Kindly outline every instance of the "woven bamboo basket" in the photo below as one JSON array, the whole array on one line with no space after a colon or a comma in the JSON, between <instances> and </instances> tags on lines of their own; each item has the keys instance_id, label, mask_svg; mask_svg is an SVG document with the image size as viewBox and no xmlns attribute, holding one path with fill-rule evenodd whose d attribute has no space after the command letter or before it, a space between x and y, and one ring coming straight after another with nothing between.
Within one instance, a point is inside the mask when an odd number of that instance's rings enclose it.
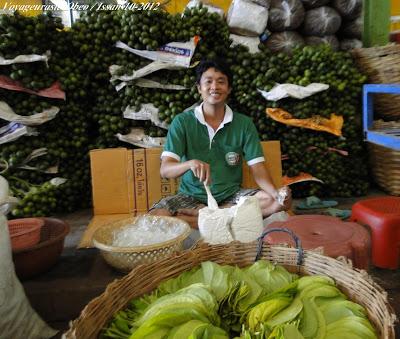
<instances>
[{"instance_id":1,"label":"woven bamboo basket","mask_svg":"<svg viewBox=\"0 0 400 339\"><path fill-rule=\"evenodd\" d=\"M124 308L131 299L150 292L158 286L162 280L174 277L185 271L197 266L203 261L212 261L222 265L237 265L241 267L247 266L253 263L257 254L259 259L265 259L284 266L290 271L305 275L326 275L334 278L338 286L350 299L364 306L381 339L391 339L395 337L394 330L395 315L387 301L387 295L365 272L353 269L350 264L309 251L303 251L300 245L299 249L280 246L271 246L261 241L260 242L246 243L233 242L226 245L210 245L202 243L192 250L187 250L148 265L140 265L123 278L110 284L102 295L92 300L83 310L79 318L71 322L69 330L62 337L66 339L84 339L97 338L101 330L108 322L114 313Z\"/></svg>"},{"instance_id":2,"label":"woven bamboo basket","mask_svg":"<svg viewBox=\"0 0 400 339\"><path fill-rule=\"evenodd\" d=\"M191 232L189 225L183 220L175 218L163 216L149 216L141 217L153 222L162 219L167 227L180 226L182 232L174 238L157 244L131 247L123 247L113 246L114 233L119 231L128 225L133 225L134 228L137 217L133 217L121 220L105 225L97 230L93 236L93 243L95 247L99 248L103 257L108 264L120 271L125 272L129 272L136 266L143 264L148 264L157 260L164 258L172 253L183 249L183 242Z\"/></svg>"},{"instance_id":3,"label":"woven bamboo basket","mask_svg":"<svg viewBox=\"0 0 400 339\"><path fill-rule=\"evenodd\" d=\"M392 195L400 196L400 152L383 146L371 143L368 143L370 166L373 175L376 182L383 190Z\"/></svg>"},{"instance_id":4,"label":"woven bamboo basket","mask_svg":"<svg viewBox=\"0 0 400 339\"><path fill-rule=\"evenodd\" d=\"M400 83L400 45L391 45L376 47L356 49L352 50L352 53L359 67L368 77L370 83L385 84L396 84ZM378 115L390 120L400 120L400 96L396 96L387 94L375 94L376 99L374 103L375 109Z\"/></svg>"}]
</instances>

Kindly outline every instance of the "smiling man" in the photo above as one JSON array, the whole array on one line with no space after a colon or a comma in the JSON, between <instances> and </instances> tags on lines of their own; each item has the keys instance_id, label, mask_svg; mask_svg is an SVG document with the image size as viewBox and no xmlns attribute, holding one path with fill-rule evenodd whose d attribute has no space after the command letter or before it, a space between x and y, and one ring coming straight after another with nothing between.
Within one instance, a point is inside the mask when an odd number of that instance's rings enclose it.
<instances>
[{"instance_id":1,"label":"smiling man","mask_svg":"<svg viewBox=\"0 0 400 339\"><path fill-rule=\"evenodd\" d=\"M232 74L226 64L218 60L202 61L197 68L197 88L202 98L202 103L193 110L183 112L175 117L169 129L166 143L161 158L161 176L167 178L174 178L181 177L181 181L178 194L162 199L152 207L150 213L158 215L175 215L190 222L191 226L196 228L198 211L207 204L207 195L205 191L204 184L210 185L211 191L220 206L228 206L236 203L241 196L255 195L259 200L264 218L278 211L289 209L291 202L290 192L283 206L277 202L277 191L265 166L263 153L257 131L251 119L244 115L233 111L226 103L228 97L231 92ZM241 189L243 159L247 162L254 178L260 189Z\"/></svg>"}]
</instances>

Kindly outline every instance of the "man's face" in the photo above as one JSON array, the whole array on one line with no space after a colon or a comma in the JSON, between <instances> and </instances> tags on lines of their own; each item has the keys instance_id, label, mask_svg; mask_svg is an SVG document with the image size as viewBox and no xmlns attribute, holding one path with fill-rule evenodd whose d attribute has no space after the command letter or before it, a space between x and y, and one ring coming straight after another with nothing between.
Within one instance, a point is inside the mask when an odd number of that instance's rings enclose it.
<instances>
[{"instance_id":1,"label":"man's face","mask_svg":"<svg viewBox=\"0 0 400 339\"><path fill-rule=\"evenodd\" d=\"M203 73L200 80L200 84L197 85L198 90L201 95L204 102L211 105L224 104L231 90L228 80L227 76L222 73L214 68L210 68L205 72Z\"/></svg>"}]
</instances>

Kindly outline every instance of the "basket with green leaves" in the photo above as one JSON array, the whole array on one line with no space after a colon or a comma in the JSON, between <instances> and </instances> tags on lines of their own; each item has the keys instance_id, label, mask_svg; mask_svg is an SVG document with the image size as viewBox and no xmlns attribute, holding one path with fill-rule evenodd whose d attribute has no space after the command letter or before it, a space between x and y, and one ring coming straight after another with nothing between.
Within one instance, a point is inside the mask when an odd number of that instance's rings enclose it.
<instances>
[{"instance_id":1,"label":"basket with green leaves","mask_svg":"<svg viewBox=\"0 0 400 339\"><path fill-rule=\"evenodd\" d=\"M232 242L226 245L210 245L202 243L192 250L185 251L148 265L138 266L123 278L110 284L103 294L89 303L64 335L65 338L194 338L268 338L272 339L285 338L295 339L306 338L394 338L394 326L395 316L387 301L385 292L362 271L354 269L348 264L312 251L302 250L299 238L295 238L297 248L267 245L261 236L259 242L247 243Z\"/></svg>"}]
</instances>

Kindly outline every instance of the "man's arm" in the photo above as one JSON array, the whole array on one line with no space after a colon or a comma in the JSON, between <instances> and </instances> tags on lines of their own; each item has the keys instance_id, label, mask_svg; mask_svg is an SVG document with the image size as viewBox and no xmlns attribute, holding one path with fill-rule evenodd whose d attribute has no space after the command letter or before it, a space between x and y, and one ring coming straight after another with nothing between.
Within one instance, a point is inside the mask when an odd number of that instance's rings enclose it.
<instances>
[{"instance_id":1,"label":"man's arm","mask_svg":"<svg viewBox=\"0 0 400 339\"><path fill-rule=\"evenodd\" d=\"M255 164L250 166L249 166L254 179L259 187L273 198L275 199L276 197L276 188L268 171L266 167L264 162L259 162Z\"/></svg>"},{"instance_id":2,"label":"man's arm","mask_svg":"<svg viewBox=\"0 0 400 339\"><path fill-rule=\"evenodd\" d=\"M264 162L260 162L253 165L249 166L253 175L254 179L260 188L262 190L271 196L275 201L277 197L277 190L267 169L265 166ZM284 210L288 210L291 206L292 202L291 191L288 187L287 195L283 204Z\"/></svg>"},{"instance_id":3,"label":"man's arm","mask_svg":"<svg viewBox=\"0 0 400 339\"><path fill-rule=\"evenodd\" d=\"M205 181L208 185L211 179L210 172L210 165L202 161L194 159L183 162L179 162L179 161L171 157L167 156L163 156L161 162L160 173L163 178L176 178L181 176L190 169L193 172L194 176L198 178L201 182Z\"/></svg>"}]
</instances>

